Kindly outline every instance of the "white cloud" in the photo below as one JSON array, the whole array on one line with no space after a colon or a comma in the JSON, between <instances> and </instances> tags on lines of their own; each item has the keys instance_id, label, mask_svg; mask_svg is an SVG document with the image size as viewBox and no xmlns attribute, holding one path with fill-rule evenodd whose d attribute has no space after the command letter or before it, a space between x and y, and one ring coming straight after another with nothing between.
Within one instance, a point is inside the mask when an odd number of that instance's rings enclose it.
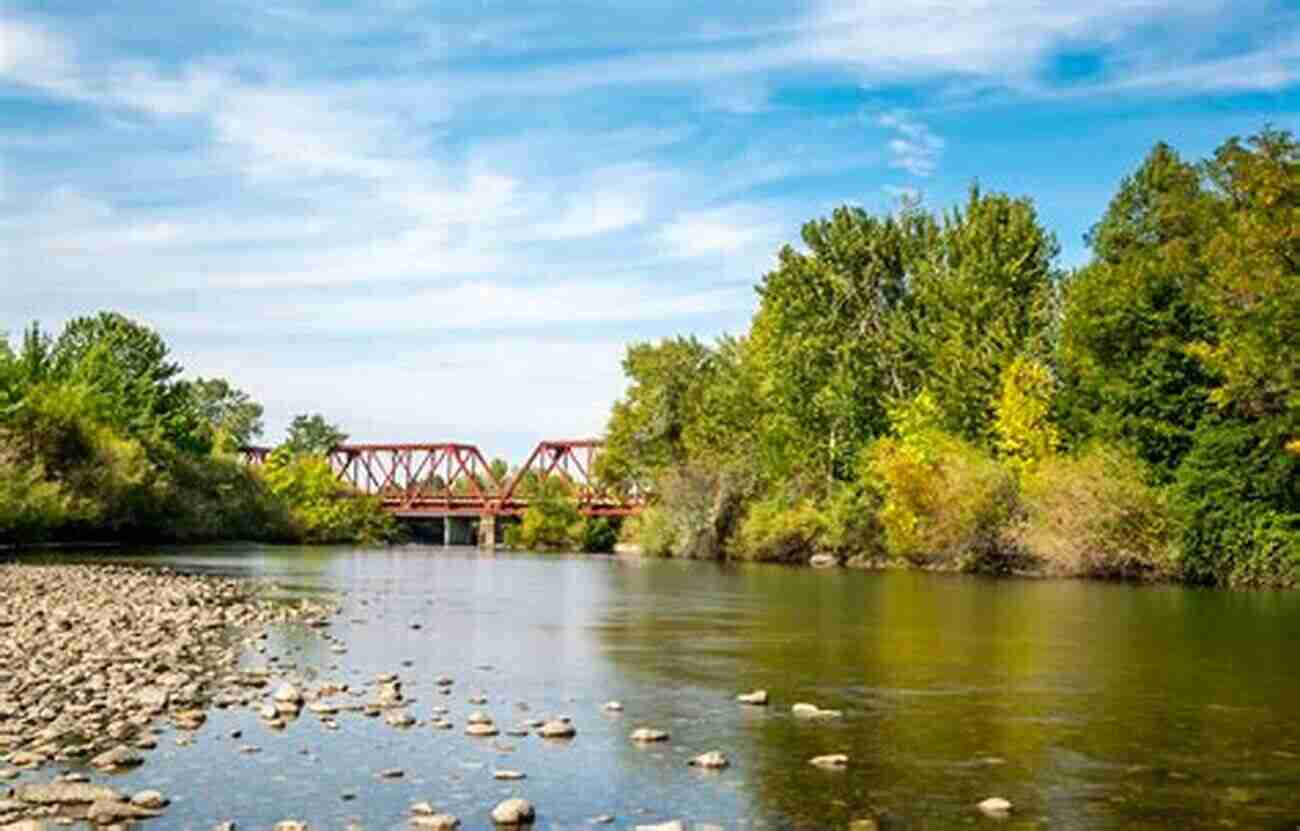
<instances>
[{"instance_id":1,"label":"white cloud","mask_svg":"<svg viewBox=\"0 0 1300 831\"><path fill-rule=\"evenodd\" d=\"M748 206L738 205L709 210L684 212L676 216L660 229L659 238L672 254L679 257L694 258L745 253L762 255L771 253L782 227L771 215Z\"/></svg>"},{"instance_id":2,"label":"white cloud","mask_svg":"<svg viewBox=\"0 0 1300 831\"><path fill-rule=\"evenodd\" d=\"M928 177L934 172L945 142L924 124L902 111L896 111L878 116L877 123L896 135L886 143L891 156L890 166L904 170L918 177Z\"/></svg>"}]
</instances>

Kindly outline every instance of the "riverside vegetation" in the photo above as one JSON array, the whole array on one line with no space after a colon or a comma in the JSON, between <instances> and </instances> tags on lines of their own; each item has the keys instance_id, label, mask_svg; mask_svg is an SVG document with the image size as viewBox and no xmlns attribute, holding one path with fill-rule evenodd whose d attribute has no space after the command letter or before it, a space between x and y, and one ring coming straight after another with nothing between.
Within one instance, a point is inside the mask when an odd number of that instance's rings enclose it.
<instances>
[{"instance_id":1,"label":"riverside vegetation","mask_svg":"<svg viewBox=\"0 0 1300 831\"><path fill-rule=\"evenodd\" d=\"M1069 273L1056 266L1059 245L1038 219L1032 200L971 189L967 202L940 215L911 202L885 217L847 206L802 227L803 250L787 245L757 288L759 304L747 333L708 345L688 336L630 346L623 361L630 388L612 410L601 474L616 487L638 486L657 494L656 502L622 532L651 555L918 566L1112 577L1177 579L1199 584L1296 586L1300 581L1300 149L1290 133L1267 129L1246 141L1231 139L1198 164L1160 143L1126 180L1087 237L1092 261Z\"/></svg>"},{"instance_id":2,"label":"riverside vegetation","mask_svg":"<svg viewBox=\"0 0 1300 831\"><path fill-rule=\"evenodd\" d=\"M363 498L337 482L322 454L345 436L318 415L295 418L286 441L260 470L243 464L236 451L261 433L262 407L224 379L185 380L159 334L120 315L108 312L72 320L55 339L33 323L15 349L0 338L0 546L51 541L184 542L239 539L284 542L333 542L391 539L397 529L375 500Z\"/></svg>"}]
</instances>

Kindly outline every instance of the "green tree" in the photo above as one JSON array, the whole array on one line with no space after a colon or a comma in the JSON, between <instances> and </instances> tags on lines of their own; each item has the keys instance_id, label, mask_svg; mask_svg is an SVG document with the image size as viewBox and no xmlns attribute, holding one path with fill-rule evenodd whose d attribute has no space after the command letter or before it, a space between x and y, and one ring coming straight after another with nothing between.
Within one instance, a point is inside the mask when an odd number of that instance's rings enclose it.
<instances>
[{"instance_id":1,"label":"green tree","mask_svg":"<svg viewBox=\"0 0 1300 831\"><path fill-rule=\"evenodd\" d=\"M205 379L200 377L188 386L200 416L215 434L217 446L233 450L247 445L263 432L263 406L252 400L247 393L233 386L225 379L219 378Z\"/></svg>"},{"instance_id":2,"label":"green tree","mask_svg":"<svg viewBox=\"0 0 1300 831\"><path fill-rule=\"evenodd\" d=\"M964 206L946 214L940 233L916 268L907 315L900 319L904 353L916 357L921 384L933 394L944 415L944 429L975 443L991 445L995 412L1005 369L1019 355L1048 354L1056 304L1057 276L1054 261L1060 249L1054 237L1041 225L1032 201L1000 194L985 194L972 187Z\"/></svg>"},{"instance_id":3,"label":"green tree","mask_svg":"<svg viewBox=\"0 0 1300 831\"><path fill-rule=\"evenodd\" d=\"M1159 480L1167 482L1191 446L1194 429L1207 410L1211 376L1189 352L1190 345L1213 337L1215 323L1202 298L1206 275L1203 253L1219 210L1202 187L1198 171L1165 145L1157 145L1134 174L1124 180L1102 219L1088 234L1095 259L1067 281L1057 360L1063 385L1057 411L1069 437L1076 443L1091 437L1132 444Z\"/></svg>"},{"instance_id":4,"label":"green tree","mask_svg":"<svg viewBox=\"0 0 1300 831\"><path fill-rule=\"evenodd\" d=\"M806 223L801 231L807 253L787 246L779 252L777 268L764 276L758 288L760 304L751 326L748 351L761 400L760 453L775 479L806 478L817 490L828 491L834 481L851 476L856 454L864 442L888 429L885 408L890 399L907 396L916 384L915 363L897 338L898 318L906 308L910 278L938 232L933 218L910 208L895 216L875 217L858 208L841 207L828 218Z\"/></svg>"},{"instance_id":5,"label":"green tree","mask_svg":"<svg viewBox=\"0 0 1300 831\"><path fill-rule=\"evenodd\" d=\"M295 417L290 424L286 441L280 446L295 454L301 454L321 456L326 454L333 448L347 441L348 435L335 425L327 421L322 414L301 414Z\"/></svg>"},{"instance_id":6,"label":"green tree","mask_svg":"<svg viewBox=\"0 0 1300 831\"><path fill-rule=\"evenodd\" d=\"M1217 379L1210 399L1224 411L1248 418L1274 420L1280 437L1288 439L1300 436L1300 340L1300 206L1300 146L1289 132L1266 130L1245 142L1233 138L1222 144L1204 170L1226 208L1205 253L1209 264L1205 295L1218 326L1195 351Z\"/></svg>"},{"instance_id":7,"label":"green tree","mask_svg":"<svg viewBox=\"0 0 1300 831\"><path fill-rule=\"evenodd\" d=\"M628 347L622 365L630 384L624 396L614 404L608 424L605 449L599 460L598 476L609 484L646 486L658 471L686 460L685 433L699 412L700 396L713 374L712 349L693 338L674 338L655 343L635 343Z\"/></svg>"},{"instance_id":8,"label":"green tree","mask_svg":"<svg viewBox=\"0 0 1300 831\"><path fill-rule=\"evenodd\" d=\"M205 452L211 447L208 432L194 406L187 385L177 379L181 366L170 359L169 349L158 333L117 313L102 312L94 316L76 318L68 323L54 343L48 359L50 377L68 383L82 385L94 392L93 406L99 419L138 437L164 440L177 447L196 452ZM36 355L40 348L24 349L24 355ZM33 341L39 340L39 333L34 333Z\"/></svg>"}]
</instances>

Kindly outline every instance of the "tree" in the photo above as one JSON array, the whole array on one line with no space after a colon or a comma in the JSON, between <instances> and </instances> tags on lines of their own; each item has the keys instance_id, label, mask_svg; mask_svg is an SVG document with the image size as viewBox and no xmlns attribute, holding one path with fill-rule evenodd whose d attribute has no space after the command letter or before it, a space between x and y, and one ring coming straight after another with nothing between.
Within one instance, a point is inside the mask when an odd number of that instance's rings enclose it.
<instances>
[{"instance_id":1,"label":"tree","mask_svg":"<svg viewBox=\"0 0 1300 831\"><path fill-rule=\"evenodd\" d=\"M289 427L287 440L281 446L293 454L318 455L325 455L334 447L347 441L348 435L329 422L320 414L300 414L293 419Z\"/></svg>"},{"instance_id":2,"label":"tree","mask_svg":"<svg viewBox=\"0 0 1300 831\"><path fill-rule=\"evenodd\" d=\"M205 379L201 377L189 384L189 390L199 414L217 437L217 445L233 450L247 445L263 432L263 407L243 391L232 386L227 380L220 378Z\"/></svg>"},{"instance_id":3,"label":"tree","mask_svg":"<svg viewBox=\"0 0 1300 831\"><path fill-rule=\"evenodd\" d=\"M801 230L807 253L786 245L779 254L777 268L765 275L757 289L761 303L752 323L746 355L756 379L761 411L759 426L761 454L772 467L775 478L805 478L818 489L827 490L834 481L851 477L857 452L866 441L888 429L885 409L890 399L906 397L915 385L915 366L897 338L897 319L906 307L910 275L938 232L933 218L910 208L895 216L875 217L859 208L840 207L828 218L807 222Z\"/></svg>"},{"instance_id":4,"label":"tree","mask_svg":"<svg viewBox=\"0 0 1300 831\"><path fill-rule=\"evenodd\" d=\"M1067 280L1057 360L1062 383L1057 416L1076 445L1089 437L1132 444L1158 480L1168 482L1192 443L1192 434L1207 408L1212 379L1207 369L1188 352L1191 345L1214 337L1215 322L1203 299L1206 271L1203 254L1219 209L1202 187L1196 170L1166 145L1157 145L1134 174L1124 180L1103 217L1087 235L1095 259Z\"/></svg>"},{"instance_id":5,"label":"tree","mask_svg":"<svg viewBox=\"0 0 1300 831\"><path fill-rule=\"evenodd\" d=\"M94 316L77 318L69 322L53 345L48 358L48 376L62 382L82 385L93 391L97 418L140 438L164 440L181 449L193 452L207 452L211 442L205 425L195 409L187 385L177 380L182 367L170 359L168 346L156 332L117 313L102 312ZM32 330L32 346L23 350L33 368L37 361L39 332Z\"/></svg>"},{"instance_id":6,"label":"tree","mask_svg":"<svg viewBox=\"0 0 1300 831\"><path fill-rule=\"evenodd\" d=\"M1203 169L1227 209L1207 247L1208 270L1205 295L1218 327L1194 350L1217 380L1209 398L1221 409L1243 417L1276 419L1279 437L1286 439L1300 437L1300 340L1300 200L1300 146L1289 132L1266 130L1243 143L1234 137L1223 144Z\"/></svg>"},{"instance_id":7,"label":"tree","mask_svg":"<svg viewBox=\"0 0 1300 831\"><path fill-rule=\"evenodd\" d=\"M1054 383L1048 368L1040 362L1021 356L1011 362L1003 372L1001 397L998 405L995 426L998 450L1004 463L1019 475L1054 453L1060 444L1057 429L1050 419Z\"/></svg>"},{"instance_id":8,"label":"tree","mask_svg":"<svg viewBox=\"0 0 1300 831\"><path fill-rule=\"evenodd\" d=\"M708 385L712 372L712 349L693 338L672 338L656 343L634 343L628 347L623 362L624 373L630 381L625 396L614 404L608 424L605 449L601 456L598 474L604 481L616 485L647 484L659 470L686 460L685 433L698 414L701 391Z\"/></svg>"},{"instance_id":9,"label":"tree","mask_svg":"<svg viewBox=\"0 0 1300 831\"><path fill-rule=\"evenodd\" d=\"M944 429L969 441L991 445L994 417L1005 369L1019 355L1041 356L1048 352L1056 302L1057 278L1054 262L1060 248L1054 237L1041 225L1032 201L1000 194L986 194L972 187L965 205L947 214L937 238L915 270L907 314L900 319L904 355L913 355L922 385L932 393L944 414Z\"/></svg>"}]
</instances>

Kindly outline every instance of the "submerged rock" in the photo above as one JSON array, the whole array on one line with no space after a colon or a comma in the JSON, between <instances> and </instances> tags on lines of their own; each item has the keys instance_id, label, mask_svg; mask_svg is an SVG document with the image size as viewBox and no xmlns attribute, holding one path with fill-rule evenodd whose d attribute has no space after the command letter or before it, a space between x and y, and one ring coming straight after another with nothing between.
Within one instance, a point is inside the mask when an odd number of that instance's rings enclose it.
<instances>
[{"instance_id":1,"label":"submerged rock","mask_svg":"<svg viewBox=\"0 0 1300 831\"><path fill-rule=\"evenodd\" d=\"M670 737L668 732L662 730L650 728L638 728L631 733L630 737L633 742L640 743L655 743L668 741Z\"/></svg>"},{"instance_id":2,"label":"submerged rock","mask_svg":"<svg viewBox=\"0 0 1300 831\"><path fill-rule=\"evenodd\" d=\"M810 760L810 764L819 767L829 769L839 769L847 766L849 759L847 755L843 754L829 754L815 757Z\"/></svg>"},{"instance_id":3,"label":"submerged rock","mask_svg":"<svg viewBox=\"0 0 1300 831\"><path fill-rule=\"evenodd\" d=\"M760 689L749 693L744 693L737 696L737 701L743 704L758 706L766 706L769 702L768 691Z\"/></svg>"}]
</instances>

